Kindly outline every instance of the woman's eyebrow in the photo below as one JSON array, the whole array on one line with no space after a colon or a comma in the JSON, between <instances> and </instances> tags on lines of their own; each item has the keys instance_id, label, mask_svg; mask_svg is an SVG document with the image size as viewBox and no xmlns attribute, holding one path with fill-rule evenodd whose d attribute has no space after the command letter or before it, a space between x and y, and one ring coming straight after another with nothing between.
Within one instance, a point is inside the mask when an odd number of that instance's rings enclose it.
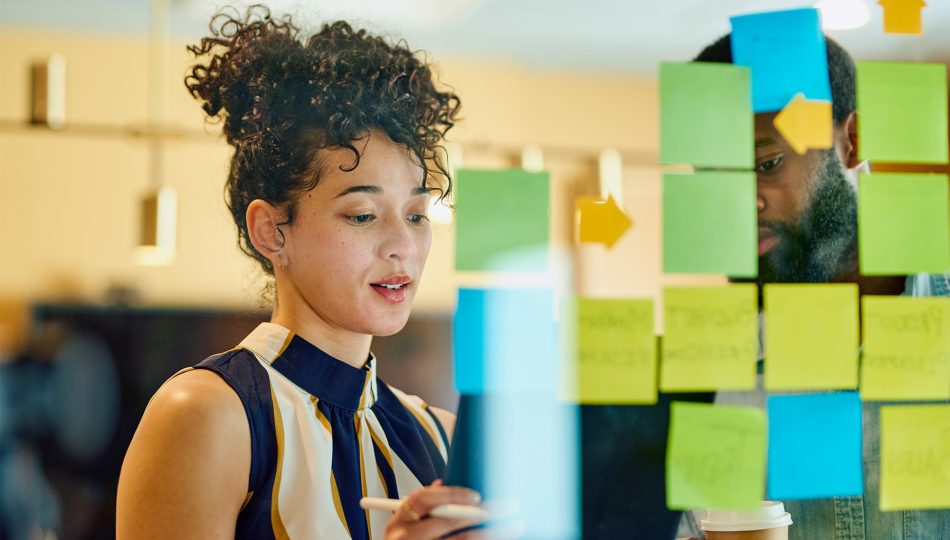
<instances>
[{"instance_id":1,"label":"woman's eyebrow","mask_svg":"<svg viewBox=\"0 0 950 540\"><path fill-rule=\"evenodd\" d=\"M349 194L363 192L361 193L379 194L383 192L382 188L378 186L372 185L359 185L355 186L352 186L345 189L334 198L338 198Z\"/></svg>"}]
</instances>

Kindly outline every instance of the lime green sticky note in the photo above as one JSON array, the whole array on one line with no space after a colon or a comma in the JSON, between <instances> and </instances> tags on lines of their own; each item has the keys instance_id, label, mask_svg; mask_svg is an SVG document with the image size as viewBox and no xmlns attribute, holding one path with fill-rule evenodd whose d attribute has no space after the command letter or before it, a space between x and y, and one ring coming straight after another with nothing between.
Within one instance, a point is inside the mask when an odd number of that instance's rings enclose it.
<instances>
[{"instance_id":1,"label":"lime green sticky note","mask_svg":"<svg viewBox=\"0 0 950 540\"><path fill-rule=\"evenodd\" d=\"M765 326L765 388L773 390L852 389L857 388L858 326L858 285L849 284L766 284L764 290Z\"/></svg>"},{"instance_id":2,"label":"lime green sticky note","mask_svg":"<svg viewBox=\"0 0 950 540\"><path fill-rule=\"evenodd\" d=\"M859 152L861 159L890 162L917 163L948 163L948 148L947 67L942 64L884 62L858 62L857 67L857 101Z\"/></svg>"},{"instance_id":3,"label":"lime green sticky note","mask_svg":"<svg viewBox=\"0 0 950 540\"><path fill-rule=\"evenodd\" d=\"M703 172L692 174L668 173L663 176L663 270L669 273L700 273L723 274L735 277L755 277L757 273L757 238L756 175L752 172Z\"/></svg>"},{"instance_id":4,"label":"lime green sticky note","mask_svg":"<svg viewBox=\"0 0 950 540\"><path fill-rule=\"evenodd\" d=\"M950 400L950 298L931 297L923 298L888 296L863 296L862 303L863 344L861 358L861 397L865 400Z\"/></svg>"},{"instance_id":5,"label":"lime green sticky note","mask_svg":"<svg viewBox=\"0 0 950 540\"><path fill-rule=\"evenodd\" d=\"M674 401L671 405L670 424L666 468L667 505L670 509L686 509L709 508L743 510L758 509L765 491L766 445L766 413L760 408L704 404Z\"/></svg>"},{"instance_id":6,"label":"lime green sticky note","mask_svg":"<svg viewBox=\"0 0 950 540\"><path fill-rule=\"evenodd\" d=\"M758 337L757 316L757 290L755 284L740 284L720 287L669 287L664 290L664 310L665 332L661 347L662 351L660 366L660 389L665 392L751 389L755 388Z\"/></svg>"},{"instance_id":7,"label":"lime green sticky note","mask_svg":"<svg viewBox=\"0 0 950 540\"><path fill-rule=\"evenodd\" d=\"M656 371L656 340L654 332L653 301L647 300L626 300L579 298L576 305L577 339L576 389L578 402L588 404L651 404L657 402Z\"/></svg>"},{"instance_id":8,"label":"lime green sticky note","mask_svg":"<svg viewBox=\"0 0 950 540\"><path fill-rule=\"evenodd\" d=\"M549 177L547 172L529 172L522 170L463 170L458 171L455 203L456 215L456 269L462 271L508 271L543 272L547 268L549 247Z\"/></svg>"},{"instance_id":9,"label":"lime green sticky note","mask_svg":"<svg viewBox=\"0 0 950 540\"><path fill-rule=\"evenodd\" d=\"M881 510L930 509L941 509L950 508L950 404L933 405L885 406L880 408L881 441L880 446L880 504Z\"/></svg>"},{"instance_id":10,"label":"lime green sticky note","mask_svg":"<svg viewBox=\"0 0 950 540\"><path fill-rule=\"evenodd\" d=\"M664 164L690 164L698 167L753 168L754 156L753 133L754 129L749 68L732 64L692 62L686 63L664 63L660 65L659 83L660 89L660 161Z\"/></svg>"},{"instance_id":11,"label":"lime green sticky note","mask_svg":"<svg viewBox=\"0 0 950 540\"><path fill-rule=\"evenodd\" d=\"M947 175L902 173L877 173L861 176L859 184L859 252L860 272L865 275L899 275L923 272L942 273L950 271L950 212L948 208L948 179Z\"/></svg>"}]
</instances>

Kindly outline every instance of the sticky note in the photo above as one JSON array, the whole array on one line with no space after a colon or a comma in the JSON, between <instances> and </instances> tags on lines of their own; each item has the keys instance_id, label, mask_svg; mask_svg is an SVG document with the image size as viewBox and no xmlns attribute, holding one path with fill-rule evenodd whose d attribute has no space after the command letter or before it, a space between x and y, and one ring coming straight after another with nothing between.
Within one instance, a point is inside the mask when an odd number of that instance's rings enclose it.
<instances>
[{"instance_id":1,"label":"sticky note","mask_svg":"<svg viewBox=\"0 0 950 540\"><path fill-rule=\"evenodd\" d=\"M739 284L720 287L669 287L664 290L664 308L665 334L662 341L662 353L660 367L660 389L666 392L683 391L739 390L755 388L758 341L758 325L757 290L755 284Z\"/></svg>"},{"instance_id":2,"label":"sticky note","mask_svg":"<svg viewBox=\"0 0 950 540\"><path fill-rule=\"evenodd\" d=\"M705 404L673 401L671 410L666 472L667 506L671 509L712 508L742 510L758 509L764 497L766 458L766 429L765 412L760 408Z\"/></svg>"},{"instance_id":3,"label":"sticky note","mask_svg":"<svg viewBox=\"0 0 950 540\"><path fill-rule=\"evenodd\" d=\"M742 168L752 169L754 161L754 119L751 108L751 92L749 68L730 64L690 62L686 63L660 63L660 161L664 164L688 164L698 167Z\"/></svg>"},{"instance_id":4,"label":"sticky note","mask_svg":"<svg viewBox=\"0 0 950 540\"><path fill-rule=\"evenodd\" d=\"M764 287L765 331L765 388L772 390L851 389L857 388L858 326L858 286L850 284L768 284Z\"/></svg>"},{"instance_id":5,"label":"sticky note","mask_svg":"<svg viewBox=\"0 0 950 540\"><path fill-rule=\"evenodd\" d=\"M880 448L880 510L935 509L950 508L950 405L932 405L882 406L880 410L881 443Z\"/></svg>"},{"instance_id":6,"label":"sticky note","mask_svg":"<svg viewBox=\"0 0 950 540\"><path fill-rule=\"evenodd\" d=\"M558 354L558 333L554 318L553 292L544 288L504 289L464 289L458 289L458 300L453 322L454 377L457 390L463 394L506 393L522 395L534 393L555 394L560 362Z\"/></svg>"},{"instance_id":7,"label":"sticky note","mask_svg":"<svg viewBox=\"0 0 950 540\"><path fill-rule=\"evenodd\" d=\"M575 203L577 213L579 217L578 230L578 238L579 242L603 243L609 250L632 225L632 221L623 210L617 204L613 197L609 196L607 200L591 197L578 197Z\"/></svg>"},{"instance_id":8,"label":"sticky note","mask_svg":"<svg viewBox=\"0 0 950 540\"><path fill-rule=\"evenodd\" d=\"M757 113L781 110L800 91L807 99L831 101L825 38L820 25L818 10L809 8L742 15L731 18L731 45L734 64L751 67L753 111Z\"/></svg>"},{"instance_id":9,"label":"sticky note","mask_svg":"<svg viewBox=\"0 0 950 540\"><path fill-rule=\"evenodd\" d=\"M802 94L797 94L773 120L775 127L796 153L804 155L809 149L826 149L832 147L833 116L832 104L826 101L816 100L805 100Z\"/></svg>"},{"instance_id":10,"label":"sticky note","mask_svg":"<svg viewBox=\"0 0 950 540\"><path fill-rule=\"evenodd\" d=\"M884 11L884 33L907 34L922 34L922 8L927 4L922 0L879 0L879 3L882 7Z\"/></svg>"},{"instance_id":11,"label":"sticky note","mask_svg":"<svg viewBox=\"0 0 950 540\"><path fill-rule=\"evenodd\" d=\"M863 344L861 358L861 397L865 400L950 400L950 298L929 297L925 298L887 296L863 296L862 303Z\"/></svg>"},{"instance_id":12,"label":"sticky note","mask_svg":"<svg viewBox=\"0 0 950 540\"><path fill-rule=\"evenodd\" d=\"M653 304L652 300L630 300L579 298L576 305L577 325L576 345L577 349L577 380L578 402L586 404L654 404L657 399L656 376L656 339L654 329Z\"/></svg>"},{"instance_id":13,"label":"sticky note","mask_svg":"<svg viewBox=\"0 0 950 540\"><path fill-rule=\"evenodd\" d=\"M756 178L754 172L701 172L693 174L667 173L663 177L663 270L669 273L699 273L724 274L735 277L755 277L758 269L757 248Z\"/></svg>"},{"instance_id":14,"label":"sticky note","mask_svg":"<svg viewBox=\"0 0 950 540\"><path fill-rule=\"evenodd\" d=\"M875 161L910 163L948 163L947 81L947 67L942 64L879 62L858 62L856 75L859 152L860 158Z\"/></svg>"},{"instance_id":15,"label":"sticky note","mask_svg":"<svg viewBox=\"0 0 950 540\"><path fill-rule=\"evenodd\" d=\"M860 273L866 275L902 275L922 272L939 273L950 271L950 212L948 208L948 179L947 175L902 173L877 173L861 176L859 180L858 232Z\"/></svg>"},{"instance_id":16,"label":"sticky note","mask_svg":"<svg viewBox=\"0 0 950 540\"><path fill-rule=\"evenodd\" d=\"M549 247L549 178L547 172L529 172L522 170L479 170L463 169L458 172L455 206L456 212L456 269L462 271L544 272L547 268Z\"/></svg>"},{"instance_id":17,"label":"sticky note","mask_svg":"<svg viewBox=\"0 0 950 540\"><path fill-rule=\"evenodd\" d=\"M862 456L862 405L857 392L840 392L840 393L773 396L768 397L768 496L770 500L789 500L861 495L863 491Z\"/></svg>"}]
</instances>

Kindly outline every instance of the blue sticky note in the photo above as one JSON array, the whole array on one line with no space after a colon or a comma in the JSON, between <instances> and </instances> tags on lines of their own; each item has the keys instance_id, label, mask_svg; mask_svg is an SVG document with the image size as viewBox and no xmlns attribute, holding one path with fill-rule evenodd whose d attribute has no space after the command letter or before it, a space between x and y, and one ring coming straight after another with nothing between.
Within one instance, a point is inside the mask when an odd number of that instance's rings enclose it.
<instances>
[{"instance_id":1,"label":"blue sticky note","mask_svg":"<svg viewBox=\"0 0 950 540\"><path fill-rule=\"evenodd\" d=\"M857 392L840 392L838 393L771 396L768 400L768 497L772 500L790 500L862 495L863 490L862 461L862 406Z\"/></svg>"},{"instance_id":2,"label":"blue sticky note","mask_svg":"<svg viewBox=\"0 0 950 540\"><path fill-rule=\"evenodd\" d=\"M818 9L808 8L737 16L730 19L732 30L730 39L734 64L751 67L752 107L755 113L781 110L800 91L807 99L831 101L831 94L827 63L826 41L821 29Z\"/></svg>"},{"instance_id":3,"label":"blue sticky note","mask_svg":"<svg viewBox=\"0 0 950 540\"><path fill-rule=\"evenodd\" d=\"M462 394L506 393L523 395L528 394L553 394L561 365L557 343L557 328L555 323L553 293L550 289L535 288L515 289L463 289L458 290L458 301L453 324L454 376L457 390Z\"/></svg>"}]
</instances>

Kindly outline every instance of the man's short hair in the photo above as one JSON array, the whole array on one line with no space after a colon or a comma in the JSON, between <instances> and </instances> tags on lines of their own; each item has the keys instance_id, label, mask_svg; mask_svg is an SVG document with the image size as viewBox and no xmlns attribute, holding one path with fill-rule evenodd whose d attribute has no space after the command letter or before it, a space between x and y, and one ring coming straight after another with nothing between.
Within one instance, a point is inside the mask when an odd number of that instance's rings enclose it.
<instances>
[{"instance_id":1,"label":"man's short hair","mask_svg":"<svg viewBox=\"0 0 950 540\"><path fill-rule=\"evenodd\" d=\"M856 110L855 79L855 65L849 53L836 42L830 38L826 38L827 59L832 99L833 117L836 124L845 120L849 114ZM698 62L731 63L733 61L730 38L731 34L727 34L705 48L694 60Z\"/></svg>"}]
</instances>

